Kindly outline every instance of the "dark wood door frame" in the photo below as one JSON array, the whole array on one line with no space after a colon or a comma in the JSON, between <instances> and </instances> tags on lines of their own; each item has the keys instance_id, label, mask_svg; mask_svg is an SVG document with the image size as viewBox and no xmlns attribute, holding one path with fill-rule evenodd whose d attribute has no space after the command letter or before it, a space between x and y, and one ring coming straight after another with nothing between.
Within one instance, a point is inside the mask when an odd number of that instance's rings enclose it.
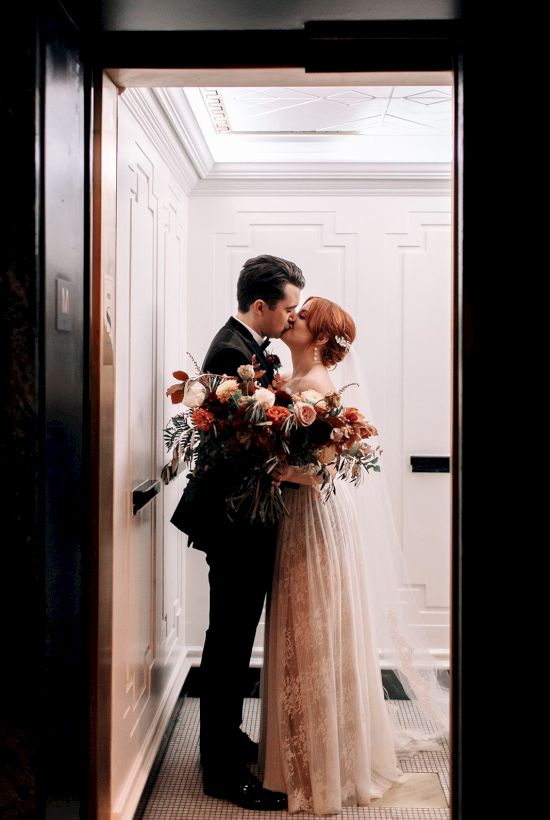
<instances>
[{"instance_id":1,"label":"dark wood door frame","mask_svg":"<svg viewBox=\"0 0 550 820\"><path fill-rule=\"evenodd\" d=\"M464 508L465 480L463 470L466 442L463 437L466 415L476 413L476 391L466 391L465 369L472 356L472 302L475 290L464 279L464 170L463 142L464 124L463 39L461 21L333 22L307 22L303 30L281 31L203 31L103 32L96 39L93 56L95 75L95 130L94 177L97 183L94 210L98 218L94 231L94 270L92 287L99 312L98 284L101 274L101 209L97 212L101 169L101 99L105 90L104 73L120 85L179 85L177 70L219 69L227 73L226 85L231 85L231 72L240 69L302 69L307 74L364 74L368 72L396 73L433 72L432 82L436 85L438 72L454 71L454 122L455 146L453 166L454 211L453 218L454 265L453 270L454 313L452 492L452 671L451 820L461 820L463 815L462 690L463 650L461 623L463 610L462 545L468 510ZM108 752L105 733L98 732L98 708L98 696L92 698L92 736L96 741L92 761L104 760ZM97 678L95 683L105 685L105 655L96 633L92 640ZM93 766L90 777L90 817L102 816L98 801L97 769ZM100 532L95 530L96 550L101 557ZM99 492L95 497L96 508L91 517L99 519ZM99 313L94 331L99 351ZM92 622L98 623L100 615L92 612ZM113 106L110 91L108 106ZM103 578L108 569L102 565Z\"/></svg>"}]
</instances>

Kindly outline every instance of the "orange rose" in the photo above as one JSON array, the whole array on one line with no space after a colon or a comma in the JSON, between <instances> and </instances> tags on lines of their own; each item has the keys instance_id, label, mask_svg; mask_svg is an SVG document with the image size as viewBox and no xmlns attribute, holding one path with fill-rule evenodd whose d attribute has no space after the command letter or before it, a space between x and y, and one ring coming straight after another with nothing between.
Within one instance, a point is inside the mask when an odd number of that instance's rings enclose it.
<instances>
[{"instance_id":1,"label":"orange rose","mask_svg":"<svg viewBox=\"0 0 550 820\"><path fill-rule=\"evenodd\" d=\"M353 407L349 407L344 410L343 416L350 422L354 423L358 421L363 416L358 409Z\"/></svg>"},{"instance_id":2,"label":"orange rose","mask_svg":"<svg viewBox=\"0 0 550 820\"><path fill-rule=\"evenodd\" d=\"M208 431L212 425L214 418L213 414L206 410L199 408L194 411L191 415L191 418L194 424L199 430L204 431Z\"/></svg>"},{"instance_id":3,"label":"orange rose","mask_svg":"<svg viewBox=\"0 0 550 820\"><path fill-rule=\"evenodd\" d=\"M351 407L345 409L343 415L348 424L352 426L354 434L356 438L367 438L373 436L377 436L378 432L375 426L371 424L361 412L357 408Z\"/></svg>"},{"instance_id":4,"label":"orange rose","mask_svg":"<svg viewBox=\"0 0 550 820\"><path fill-rule=\"evenodd\" d=\"M290 415L290 411L286 407L278 406L274 406L266 410L266 417L273 422L273 425L278 428L281 427L287 417Z\"/></svg>"}]
</instances>

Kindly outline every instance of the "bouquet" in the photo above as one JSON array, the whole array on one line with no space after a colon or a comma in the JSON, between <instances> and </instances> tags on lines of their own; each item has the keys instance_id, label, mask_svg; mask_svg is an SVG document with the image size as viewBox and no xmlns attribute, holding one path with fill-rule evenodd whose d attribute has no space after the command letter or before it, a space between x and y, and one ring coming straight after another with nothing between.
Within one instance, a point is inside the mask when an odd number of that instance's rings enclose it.
<instances>
[{"instance_id":1,"label":"bouquet","mask_svg":"<svg viewBox=\"0 0 550 820\"><path fill-rule=\"evenodd\" d=\"M342 394L345 389L324 395L312 389L297 393L289 392L278 373L268 389L258 383L263 373L254 357L252 364L239 366L236 376L202 373L197 365L198 374L193 377L182 371L172 373L178 381L165 391L174 404L183 403L185 410L171 418L164 432L164 442L172 457L161 472L165 484L175 478L182 463L192 470L193 478L221 470L230 479L225 500L227 514L231 520L244 518L249 522L273 523L287 512L279 486L273 482L272 472L279 466L294 466L313 476L317 476L324 500L334 491L336 478L358 483L365 472L379 471L380 448L370 443L368 439L377 436L377 431L359 409L342 405Z\"/></svg>"}]
</instances>

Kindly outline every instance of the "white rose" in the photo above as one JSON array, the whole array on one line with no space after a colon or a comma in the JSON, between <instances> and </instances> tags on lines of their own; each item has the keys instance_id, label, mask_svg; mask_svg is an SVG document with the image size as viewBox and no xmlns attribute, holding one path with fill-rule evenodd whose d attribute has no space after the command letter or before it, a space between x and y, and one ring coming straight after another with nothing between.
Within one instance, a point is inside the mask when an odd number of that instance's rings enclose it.
<instances>
[{"instance_id":1,"label":"white rose","mask_svg":"<svg viewBox=\"0 0 550 820\"><path fill-rule=\"evenodd\" d=\"M196 408L202 405L207 395L207 391L200 381L194 380L188 380L185 386L183 403L190 408Z\"/></svg>"},{"instance_id":2,"label":"white rose","mask_svg":"<svg viewBox=\"0 0 550 820\"><path fill-rule=\"evenodd\" d=\"M301 399L315 405L320 401L326 408L326 402L324 402L324 396L318 392L312 389L307 389L300 394Z\"/></svg>"},{"instance_id":3,"label":"white rose","mask_svg":"<svg viewBox=\"0 0 550 820\"><path fill-rule=\"evenodd\" d=\"M254 394L254 400L260 404L265 408L263 409L268 409L274 405L275 399L275 394L271 391L267 389L262 387L257 389Z\"/></svg>"},{"instance_id":4,"label":"white rose","mask_svg":"<svg viewBox=\"0 0 550 820\"><path fill-rule=\"evenodd\" d=\"M238 367L237 372L239 376L242 380L253 380L255 376L255 372L252 365L242 365Z\"/></svg>"}]
</instances>

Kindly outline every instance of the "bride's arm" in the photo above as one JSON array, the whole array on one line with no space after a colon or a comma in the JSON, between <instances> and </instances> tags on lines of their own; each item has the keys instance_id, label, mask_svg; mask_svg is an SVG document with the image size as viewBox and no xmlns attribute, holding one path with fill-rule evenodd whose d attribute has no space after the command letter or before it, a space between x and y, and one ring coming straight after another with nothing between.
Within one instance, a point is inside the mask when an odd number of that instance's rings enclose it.
<instances>
[{"instance_id":1,"label":"bride's arm","mask_svg":"<svg viewBox=\"0 0 550 820\"><path fill-rule=\"evenodd\" d=\"M286 467L277 468L273 471L274 483L278 484L283 481L286 481L303 485L312 486L319 486L323 484L323 475L313 475L304 471L302 468L293 466L284 466ZM327 471L333 476L336 468L332 465L327 467Z\"/></svg>"}]
</instances>

